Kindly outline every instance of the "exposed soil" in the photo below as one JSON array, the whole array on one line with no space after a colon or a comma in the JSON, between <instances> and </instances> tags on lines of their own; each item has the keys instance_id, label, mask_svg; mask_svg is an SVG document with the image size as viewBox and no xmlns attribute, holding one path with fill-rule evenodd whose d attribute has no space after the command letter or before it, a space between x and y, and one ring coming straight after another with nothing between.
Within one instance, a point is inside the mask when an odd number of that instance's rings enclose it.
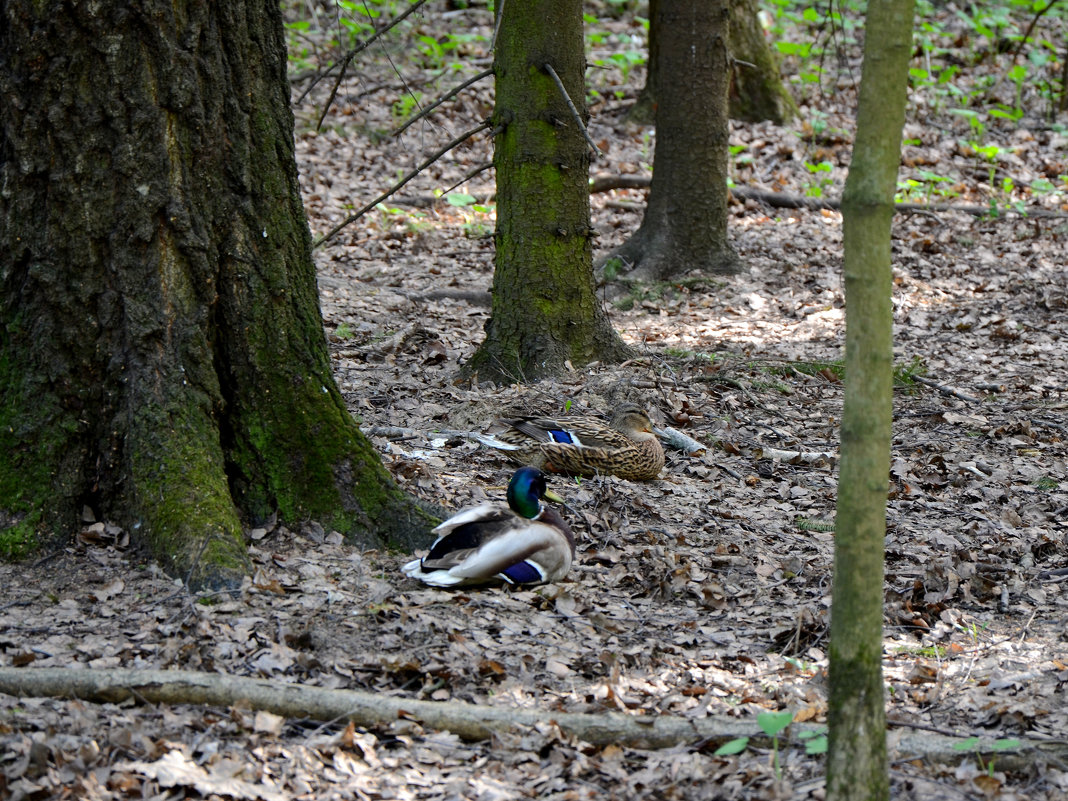
<instances>
[{"instance_id":1,"label":"exposed soil","mask_svg":"<svg viewBox=\"0 0 1068 801\"><path fill-rule=\"evenodd\" d=\"M798 721L822 722L826 713L826 661L844 317L839 213L776 209L751 200L731 206L731 239L750 271L733 278L696 276L607 303L614 325L641 356L624 365L583 366L554 381L499 387L456 379L481 338L493 268L492 216L431 197L454 183L484 204L493 193L492 172L461 180L490 157L490 141L480 137L448 155L387 203L316 251L322 307L339 384L364 427L395 478L413 493L454 508L501 496L512 468L491 451L440 429L478 431L501 413L604 413L625 399L644 403L659 425L672 426L707 445L700 456L671 451L661 480L642 484L611 478L554 482L580 540L578 561L565 581L535 590L434 591L400 575L409 554L357 551L311 520L296 529L267 525L248 532L256 572L239 597L198 601L127 547L124 531L89 524L71 546L32 565L0 565L0 666L141 667L202 670L422 698L546 710L543 727L474 744L406 721L370 732L234 709L113 705L0 696L0 794L15 798L720 798L821 798L823 763L788 736L778 754L752 747L737 756L716 756L700 742L660 751L590 746L563 735L551 722L553 711L722 716L755 721L757 712L790 709ZM1037 757L1008 769L968 756L966 737L1057 739L1068 729L1065 578L1068 574L1068 368L1065 218L904 213L894 220L895 357L908 377L895 389L892 481L886 545L885 667L892 748L900 731L931 730L962 738L960 764L923 761L895 750L893 798L1061 799L1068 793L1068 766ZM387 61L376 55L345 83L323 133L312 130L329 87L321 84L297 110L299 156L313 233L322 234L452 137L488 115L493 100L486 82L397 140L380 138L402 93ZM910 112L903 178L929 168L952 178L956 203L1064 210L1064 196L1028 190L1035 178L1065 174L1065 137L1038 122L990 122L985 137L1003 149L988 165L965 147L967 121L932 109L921 93ZM826 128L734 125L732 140L753 158L734 170L735 183L802 196L815 180L805 164L828 162L826 195L840 195L848 162L855 89L845 73L836 91L809 97L804 111ZM648 174L653 133L619 122L642 77L635 69L614 99L594 106L590 133L606 155L597 174ZM593 197L599 252L608 252L639 226L643 192L616 190ZM474 45L464 77L486 67L484 45ZM463 20L483 32L488 18L477 10Z\"/></svg>"}]
</instances>

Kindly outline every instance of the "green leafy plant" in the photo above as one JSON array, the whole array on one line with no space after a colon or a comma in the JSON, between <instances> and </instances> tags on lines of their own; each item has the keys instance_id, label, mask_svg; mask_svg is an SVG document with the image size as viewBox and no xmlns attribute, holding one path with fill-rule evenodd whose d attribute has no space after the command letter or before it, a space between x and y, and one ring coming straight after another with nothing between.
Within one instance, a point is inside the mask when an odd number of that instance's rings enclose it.
<instances>
[{"instance_id":1,"label":"green leafy plant","mask_svg":"<svg viewBox=\"0 0 1068 801\"><path fill-rule=\"evenodd\" d=\"M1020 740L1013 738L1001 738L985 745L980 737L972 736L952 745L954 750L974 753L981 767L989 776L993 776L995 759L992 755L989 761L984 762L982 755L983 751L995 753L1020 748Z\"/></svg>"},{"instance_id":2,"label":"green leafy plant","mask_svg":"<svg viewBox=\"0 0 1068 801\"><path fill-rule=\"evenodd\" d=\"M828 745L827 732L824 728L819 730L806 730L798 733L798 738L805 742L805 752L809 755L815 755L826 754Z\"/></svg>"},{"instance_id":3,"label":"green leafy plant","mask_svg":"<svg viewBox=\"0 0 1068 801\"><path fill-rule=\"evenodd\" d=\"M779 735L793 722L794 714L790 709L778 712L766 712L757 714L757 722L763 732L772 739L773 762L776 778L781 782L781 766L779 760ZM713 754L719 756L734 755L743 752L748 746L750 737L739 737L731 740L719 747Z\"/></svg>"},{"instance_id":4,"label":"green leafy plant","mask_svg":"<svg viewBox=\"0 0 1068 801\"><path fill-rule=\"evenodd\" d=\"M805 169L812 175L817 176L818 180L809 184L805 192L806 196L815 197L823 197L824 189L830 187L833 183L833 179L829 176L833 169L833 165L828 161L825 160L818 163L804 162Z\"/></svg>"}]
</instances>

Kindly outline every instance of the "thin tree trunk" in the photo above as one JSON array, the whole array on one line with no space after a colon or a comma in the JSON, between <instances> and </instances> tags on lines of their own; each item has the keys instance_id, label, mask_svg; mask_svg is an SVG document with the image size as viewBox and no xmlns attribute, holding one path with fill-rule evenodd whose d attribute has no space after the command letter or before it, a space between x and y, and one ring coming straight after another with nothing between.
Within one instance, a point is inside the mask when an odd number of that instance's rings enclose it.
<instances>
[{"instance_id":1,"label":"thin tree trunk","mask_svg":"<svg viewBox=\"0 0 1068 801\"><path fill-rule=\"evenodd\" d=\"M867 8L866 31L879 33L865 39L855 147L842 203L847 317L845 402L841 430L841 458L837 510L830 659L829 743L827 796L830 801L878 801L890 797L885 735L885 704L882 671L882 637L885 518L890 460L892 377L891 224L905 108L913 16L913 0L872 0Z\"/></svg>"},{"instance_id":2,"label":"thin tree trunk","mask_svg":"<svg viewBox=\"0 0 1068 801\"><path fill-rule=\"evenodd\" d=\"M484 342L465 368L467 375L505 381L532 380L595 360L620 361L630 353L612 327L597 296L593 279L588 174L591 155L578 123L546 67L553 67L585 123L585 101L581 3L576 0L526 0L504 4L497 42L495 124L502 130L496 141L494 161L497 180L497 246L491 317Z\"/></svg>"},{"instance_id":3,"label":"thin tree trunk","mask_svg":"<svg viewBox=\"0 0 1068 801\"><path fill-rule=\"evenodd\" d=\"M0 38L0 370L0 547L11 553L72 529L83 506L130 529L173 572L197 584L232 585L246 572L241 525L277 511L288 522L311 518L371 542L424 540L428 519L396 488L348 414L331 375L294 155L283 27L278 4L241 2L45 4L14 0L4 4Z\"/></svg>"}]
</instances>

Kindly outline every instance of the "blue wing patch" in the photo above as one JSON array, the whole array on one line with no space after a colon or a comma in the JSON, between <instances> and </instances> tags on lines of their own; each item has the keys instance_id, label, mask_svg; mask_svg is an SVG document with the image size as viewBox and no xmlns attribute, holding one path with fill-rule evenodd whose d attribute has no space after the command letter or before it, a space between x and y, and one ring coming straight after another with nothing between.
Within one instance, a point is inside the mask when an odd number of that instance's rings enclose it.
<instances>
[{"instance_id":1,"label":"blue wing patch","mask_svg":"<svg viewBox=\"0 0 1068 801\"><path fill-rule=\"evenodd\" d=\"M552 429L547 431L554 442L568 444L575 444L572 436L568 431L560 429Z\"/></svg>"},{"instance_id":2,"label":"blue wing patch","mask_svg":"<svg viewBox=\"0 0 1068 801\"><path fill-rule=\"evenodd\" d=\"M502 571L500 575L513 584L522 584L543 582L544 578L541 572L532 564L526 561L522 561L515 564Z\"/></svg>"}]
</instances>

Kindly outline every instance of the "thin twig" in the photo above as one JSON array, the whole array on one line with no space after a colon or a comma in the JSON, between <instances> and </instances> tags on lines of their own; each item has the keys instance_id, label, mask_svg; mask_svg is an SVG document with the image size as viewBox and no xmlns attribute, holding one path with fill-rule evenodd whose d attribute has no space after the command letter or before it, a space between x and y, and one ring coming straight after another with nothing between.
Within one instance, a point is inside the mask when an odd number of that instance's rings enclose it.
<instances>
[{"instance_id":1,"label":"thin twig","mask_svg":"<svg viewBox=\"0 0 1068 801\"><path fill-rule=\"evenodd\" d=\"M459 85L442 97L431 104L425 107L416 115L406 122L399 128L393 132L393 136L398 136L414 123L423 118L436 108L446 102L466 88L480 80L493 74L494 70L491 68L481 72Z\"/></svg>"},{"instance_id":2,"label":"thin twig","mask_svg":"<svg viewBox=\"0 0 1068 801\"><path fill-rule=\"evenodd\" d=\"M603 154L592 140L582 120L578 110L572 101L565 88L560 78L554 69L550 64L546 63L543 68L552 78L563 97L579 129L593 153L595 158L602 158Z\"/></svg>"},{"instance_id":3,"label":"thin twig","mask_svg":"<svg viewBox=\"0 0 1068 801\"><path fill-rule=\"evenodd\" d=\"M450 142L402 178L398 183L356 212L348 217L313 244L313 249L316 249L334 237L340 230L358 219L381 202L391 196L417 175L446 153L480 131L490 127L491 122L486 120L474 128L462 134Z\"/></svg>"},{"instance_id":4,"label":"thin twig","mask_svg":"<svg viewBox=\"0 0 1068 801\"><path fill-rule=\"evenodd\" d=\"M1036 12L1027 28L1024 32L1015 50L1013 51L1011 64L1015 65L1021 53L1023 48L1029 39L1040 18L1052 9L1056 5L1059 0L1052 0L1043 8Z\"/></svg>"},{"instance_id":5,"label":"thin twig","mask_svg":"<svg viewBox=\"0 0 1068 801\"><path fill-rule=\"evenodd\" d=\"M496 6L493 34L490 47L491 52L495 52L496 48L496 44L505 7L505 0L499 0Z\"/></svg>"},{"instance_id":6,"label":"thin twig","mask_svg":"<svg viewBox=\"0 0 1068 801\"><path fill-rule=\"evenodd\" d=\"M457 187L483 172L494 167L492 161L478 165L467 173L452 185L443 190L442 195L447 194Z\"/></svg>"},{"instance_id":7,"label":"thin twig","mask_svg":"<svg viewBox=\"0 0 1068 801\"><path fill-rule=\"evenodd\" d=\"M336 96L348 65L355 56L402 21L429 0L417 0L411 6L382 29L378 30L367 39L348 52L340 62L340 70L316 127L320 129L325 118Z\"/></svg>"}]
</instances>

